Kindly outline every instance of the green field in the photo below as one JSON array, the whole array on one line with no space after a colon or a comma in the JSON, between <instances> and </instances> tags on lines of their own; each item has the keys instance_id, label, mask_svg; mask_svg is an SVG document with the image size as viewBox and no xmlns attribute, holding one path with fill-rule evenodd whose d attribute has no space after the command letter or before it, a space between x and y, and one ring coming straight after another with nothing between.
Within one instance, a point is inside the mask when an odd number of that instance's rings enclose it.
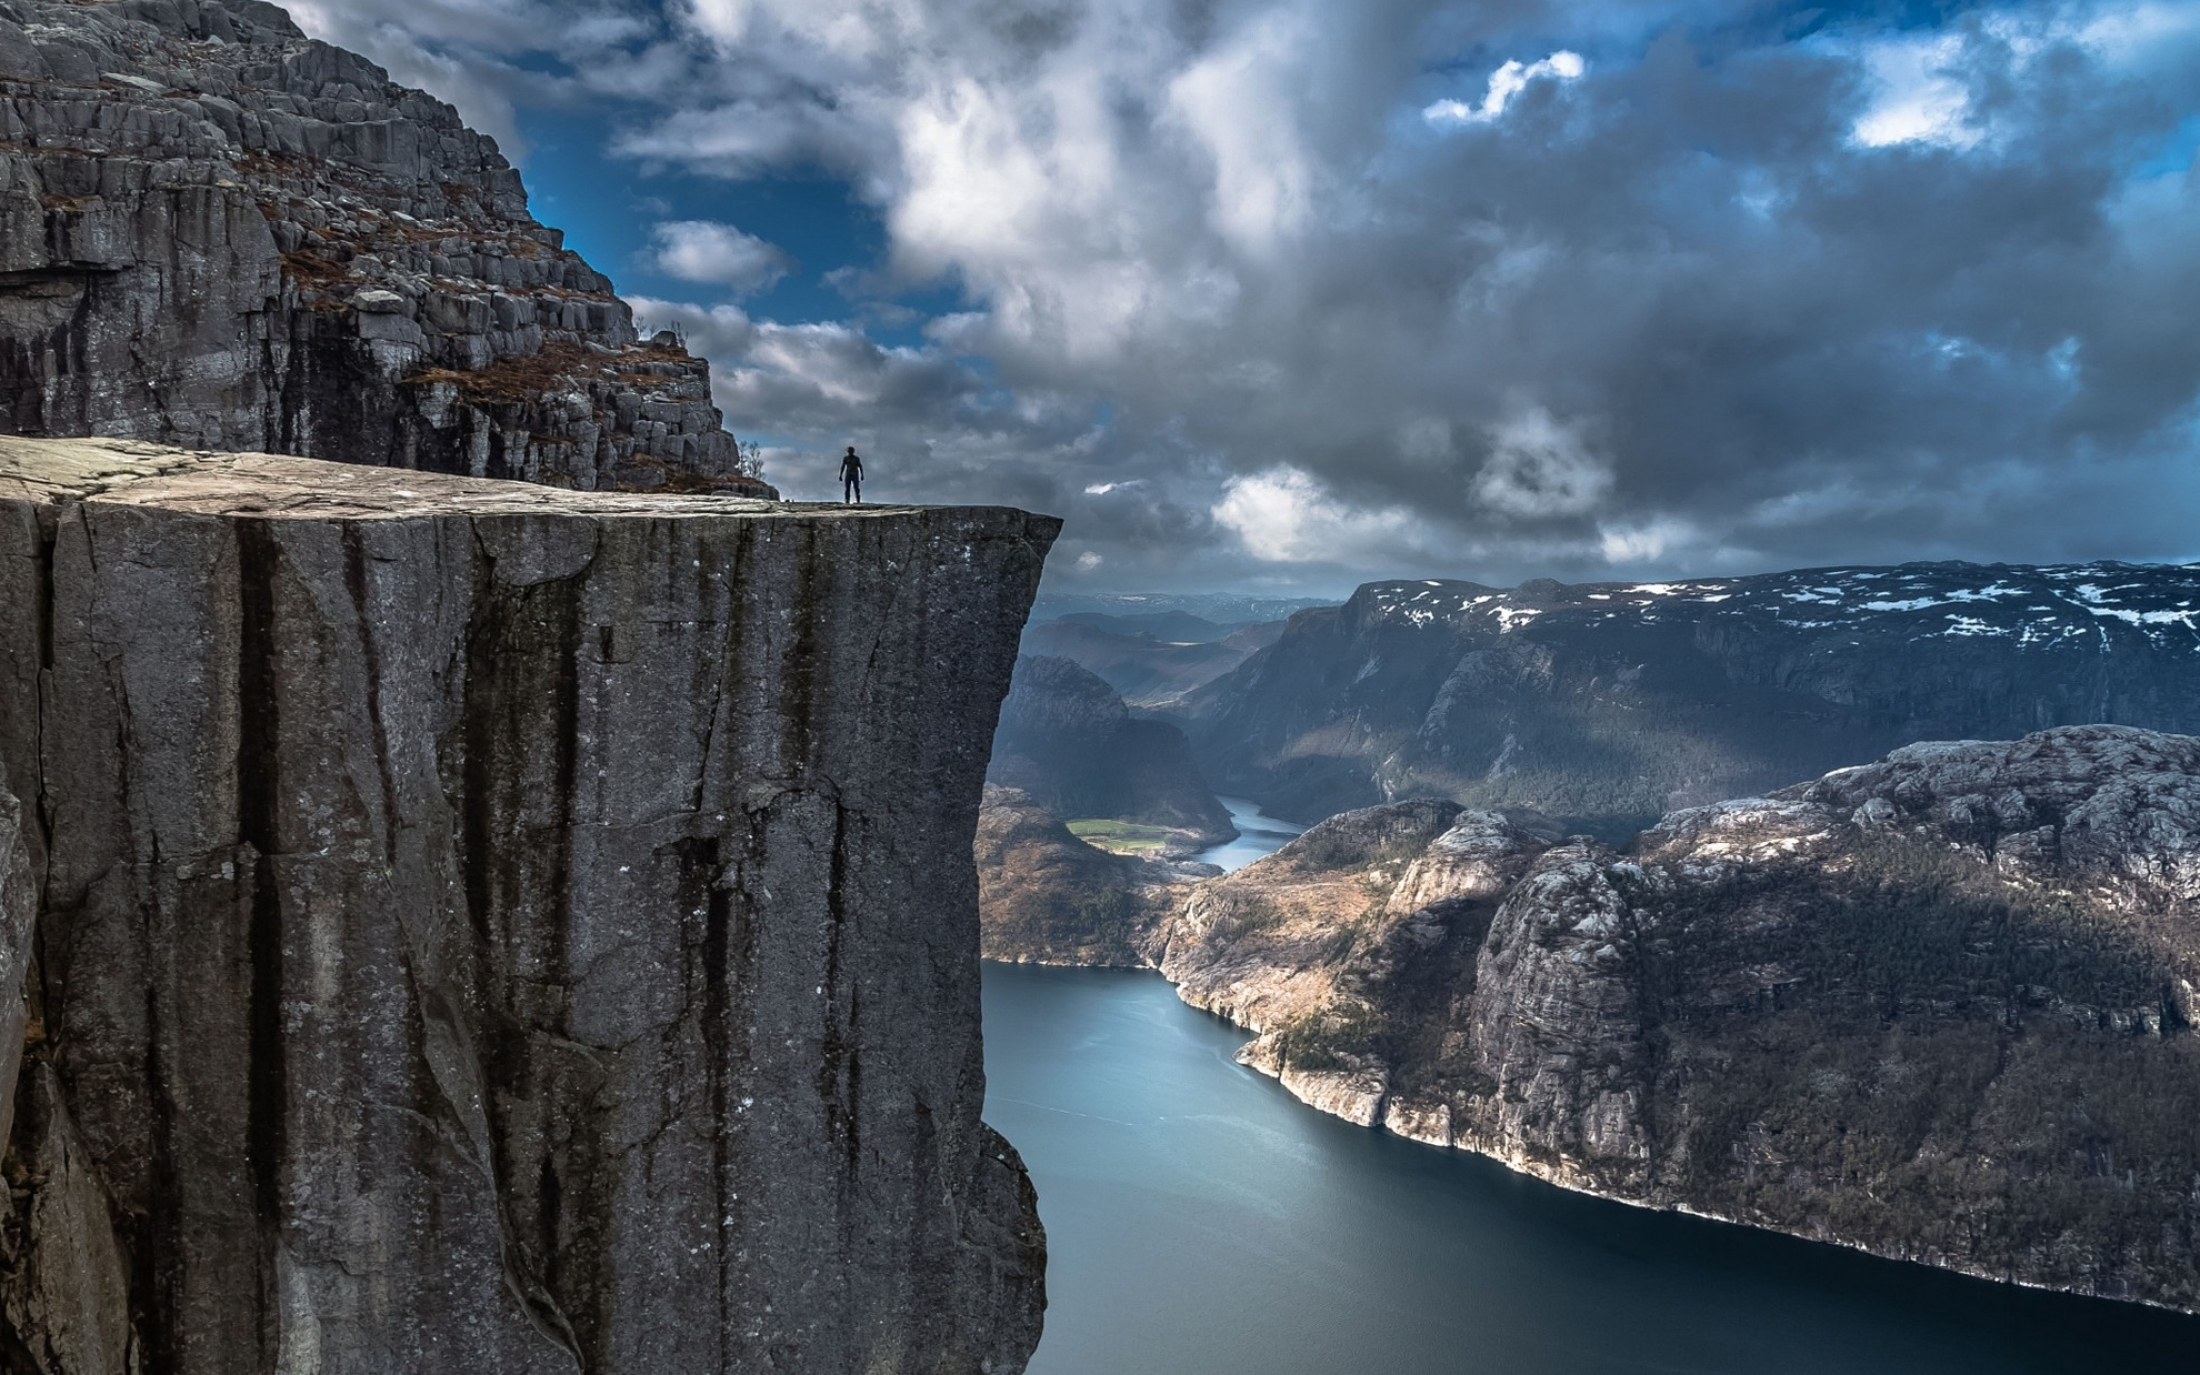
<instances>
[{"instance_id":1,"label":"green field","mask_svg":"<svg viewBox=\"0 0 2200 1375\"><path fill-rule=\"evenodd\" d=\"M1109 819L1080 819L1067 822L1068 829L1086 843L1113 853L1132 855L1158 854L1169 842L1173 835L1167 828Z\"/></svg>"}]
</instances>

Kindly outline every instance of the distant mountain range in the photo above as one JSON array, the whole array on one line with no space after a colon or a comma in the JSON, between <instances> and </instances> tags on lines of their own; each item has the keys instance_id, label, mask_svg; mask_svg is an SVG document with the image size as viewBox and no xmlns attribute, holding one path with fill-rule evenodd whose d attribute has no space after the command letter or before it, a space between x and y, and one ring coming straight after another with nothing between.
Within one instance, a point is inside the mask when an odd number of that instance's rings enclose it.
<instances>
[{"instance_id":1,"label":"distant mountain range","mask_svg":"<svg viewBox=\"0 0 2200 1375\"><path fill-rule=\"evenodd\" d=\"M1118 694L1104 681L1067 658L1020 656L997 725L987 779L1000 787L1021 790L1024 800L1061 820L1112 820L1169 832L1166 849L1183 854L1236 836L1229 814L1201 778L1180 729L1165 721L1133 718Z\"/></svg>"},{"instance_id":2,"label":"distant mountain range","mask_svg":"<svg viewBox=\"0 0 2200 1375\"><path fill-rule=\"evenodd\" d=\"M1173 704L1210 783L1298 821L1407 796L1445 796L1473 806L1531 806L1598 835L1626 836L1670 809L1747 794L1872 758L1918 739L2008 738L2063 723L2120 723L2181 732L2200 731L2200 565L1996 565L1924 563L1665 582L1566 585L1541 579L1507 590L1460 581L1416 580L1367 583L1342 607L1302 611L1273 644Z\"/></svg>"},{"instance_id":3,"label":"distant mountain range","mask_svg":"<svg viewBox=\"0 0 2200 1375\"><path fill-rule=\"evenodd\" d=\"M1285 619L1298 610L1335 604L1334 599L1283 598L1234 593L1043 593L1035 604L1031 618L1034 623L1059 619L1080 613L1093 613L1121 617L1149 616L1168 613L1182 613L1227 626Z\"/></svg>"},{"instance_id":4,"label":"distant mountain range","mask_svg":"<svg viewBox=\"0 0 2200 1375\"><path fill-rule=\"evenodd\" d=\"M1180 612L1153 616L1117 617L1094 613L1079 613L1062 619L1027 626L1023 642L1027 653L1071 659L1099 677L1135 706L1167 706L1186 693L1237 667L1253 653L1281 637L1283 621L1257 622L1241 626L1221 625Z\"/></svg>"}]
</instances>

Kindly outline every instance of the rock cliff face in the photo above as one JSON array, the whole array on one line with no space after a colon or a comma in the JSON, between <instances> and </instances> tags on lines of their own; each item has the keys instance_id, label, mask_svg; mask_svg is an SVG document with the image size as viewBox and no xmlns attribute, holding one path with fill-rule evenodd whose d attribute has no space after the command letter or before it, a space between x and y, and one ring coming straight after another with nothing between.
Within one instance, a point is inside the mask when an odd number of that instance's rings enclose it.
<instances>
[{"instance_id":1,"label":"rock cliff face","mask_svg":"<svg viewBox=\"0 0 2200 1375\"><path fill-rule=\"evenodd\" d=\"M1201 766L1215 786L1301 821L1398 798L1442 794L1471 807L1533 807L1607 839L1626 838L1668 811L1777 787L1923 739L2008 739L2054 725L2105 722L2200 733L2200 566L1913 564L1668 583L1563 585L1542 579L1508 590L1438 580L1366 584L1344 607L1299 612L1276 644L1176 704Z\"/></svg>"},{"instance_id":2,"label":"rock cliff face","mask_svg":"<svg viewBox=\"0 0 2200 1375\"><path fill-rule=\"evenodd\" d=\"M1068 659L1029 656L1019 659L1010 694L1002 712L988 778L998 785L1023 791L1056 816L1065 819L1111 818L1174 831L1172 853L1185 853L1235 837L1228 811L1207 787L1180 729L1166 722L1134 718L1120 697L1103 680Z\"/></svg>"},{"instance_id":3,"label":"rock cliff face","mask_svg":"<svg viewBox=\"0 0 2200 1375\"><path fill-rule=\"evenodd\" d=\"M1021 1162L978 1118L983 1088L971 841L989 735L1054 522L1007 510L871 507L827 514L717 498L598 495L276 457L187 455L106 441L0 441L0 789L0 941L0 1010L28 1009L13 1094L0 1255L0 1364L29 1375L123 1372L1014 1372L1038 1337L1044 1246Z\"/></svg>"},{"instance_id":4,"label":"rock cliff face","mask_svg":"<svg viewBox=\"0 0 2200 1375\"><path fill-rule=\"evenodd\" d=\"M1241 872L1204 884L1146 950L1186 997L1260 1033L1241 1055L1316 1107L1426 1141L1480 1151L1556 1182L1654 1206L1678 1207L2005 1279L2200 1310L2200 739L2114 727L2064 727L2005 743L1921 744L1782 792L1673 813L1626 853L1522 819L1419 801L1342 814Z\"/></svg>"},{"instance_id":5,"label":"rock cliff face","mask_svg":"<svg viewBox=\"0 0 2200 1375\"><path fill-rule=\"evenodd\" d=\"M362 57L305 38L276 6L245 0L0 0L0 431L31 435L109 435L221 450L258 450L595 489L665 487L773 495L749 476L710 402L707 367L667 335L642 342L610 284L528 214L521 181L489 139L465 128L447 104L395 84Z\"/></svg>"}]
</instances>

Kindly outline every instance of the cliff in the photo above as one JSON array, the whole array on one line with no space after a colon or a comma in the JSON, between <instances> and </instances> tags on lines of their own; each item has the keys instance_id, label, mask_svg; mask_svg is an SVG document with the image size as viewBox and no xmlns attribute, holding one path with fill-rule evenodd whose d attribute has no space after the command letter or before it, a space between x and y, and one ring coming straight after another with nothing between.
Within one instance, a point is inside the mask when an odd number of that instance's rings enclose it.
<instances>
[{"instance_id":1,"label":"cliff","mask_svg":"<svg viewBox=\"0 0 2200 1375\"><path fill-rule=\"evenodd\" d=\"M1107 682L1067 658L1020 657L995 738L989 781L1022 791L1060 819L1112 819L1166 830L1168 852L1182 854L1233 838L1237 833L1228 812L1206 785L1182 732L1169 722L1136 718Z\"/></svg>"},{"instance_id":2,"label":"cliff","mask_svg":"<svg viewBox=\"0 0 2200 1375\"><path fill-rule=\"evenodd\" d=\"M2054 725L2108 722L2183 733L2200 729L2200 566L2071 565L2036 567L1939 563L1831 569L1669 583L1563 585L1542 579L1508 590L1438 580L1368 583L1344 607L1298 612L1276 644L1175 704L1204 773L1221 791L1253 798L1271 813L1305 821L1398 798L1441 794L1474 808L1532 807L1606 839L1624 839L1671 810L1764 791L1924 739L2009 739Z\"/></svg>"},{"instance_id":3,"label":"cliff","mask_svg":"<svg viewBox=\"0 0 2200 1375\"><path fill-rule=\"evenodd\" d=\"M0 431L51 436L100 434L226 451L265 451L593 489L672 488L775 495L749 475L710 401L707 367L667 334L643 342L611 285L529 215L522 181L489 139L466 128L447 104L400 86L360 56L305 38L279 8L249 0L0 0Z\"/></svg>"},{"instance_id":4,"label":"cliff","mask_svg":"<svg viewBox=\"0 0 2200 1375\"><path fill-rule=\"evenodd\" d=\"M968 859L989 735L1055 521L999 509L800 509L720 498L616 496L262 456L183 454L119 442L0 440L0 792L0 926L0 1016L28 1009L13 1088L0 1259L0 1349L11 1372L91 1372L1009 1372L1038 1339L1044 1252L1031 1189L1013 1149L983 1125L975 880Z\"/></svg>"},{"instance_id":5,"label":"cliff","mask_svg":"<svg viewBox=\"0 0 2200 1375\"><path fill-rule=\"evenodd\" d=\"M1478 1151L1560 1184L1652 1206L1682 1208L1995 1278L2200 1310L2200 1136L2200 739L2113 727L2069 727L2005 743L1921 744L1782 792L1673 813L1626 853L1519 818L1419 801L1343 814L1238 873L1203 884L1144 949L1185 998L1259 1033L1239 1056L1320 1109L1436 1144Z\"/></svg>"}]
</instances>

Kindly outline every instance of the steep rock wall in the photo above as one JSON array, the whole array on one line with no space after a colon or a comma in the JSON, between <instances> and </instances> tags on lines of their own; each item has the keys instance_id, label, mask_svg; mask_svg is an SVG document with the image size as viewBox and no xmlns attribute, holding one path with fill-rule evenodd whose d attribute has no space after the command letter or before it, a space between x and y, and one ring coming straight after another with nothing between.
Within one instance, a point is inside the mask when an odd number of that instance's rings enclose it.
<instances>
[{"instance_id":1,"label":"steep rock wall","mask_svg":"<svg viewBox=\"0 0 2200 1375\"><path fill-rule=\"evenodd\" d=\"M1583 836L1561 838L1539 820L1418 801L1339 814L1244 870L1202 884L1141 948L1186 1000L1258 1033L1239 1056L1318 1109L1438 1145L1474 1150L1562 1185L1657 1207L1677 1207L2005 1280L2200 1310L2200 737L2107 726L2061 727L2008 742L1924 743L1774 794L1674 812L1623 854Z\"/></svg>"},{"instance_id":2,"label":"steep rock wall","mask_svg":"<svg viewBox=\"0 0 2200 1375\"><path fill-rule=\"evenodd\" d=\"M20 865L0 868L1 936L20 927L31 880L39 894L0 1250L0 1331L8 1369L52 1375L116 1372L1016 1371L1037 1341L1044 1245L1021 1162L983 1123L973 833L988 740L1054 522L1002 509L808 511L707 497L619 497L260 456L186 455L109 442L0 440L0 785L21 800Z\"/></svg>"},{"instance_id":3,"label":"steep rock wall","mask_svg":"<svg viewBox=\"0 0 2200 1375\"><path fill-rule=\"evenodd\" d=\"M305 38L279 8L254 0L0 0L0 430L29 435L106 435L225 450L258 450L595 489L716 488L764 497L711 404L707 367L667 334L643 341L610 283L531 217L518 172L445 103L396 84L363 57Z\"/></svg>"}]
</instances>

